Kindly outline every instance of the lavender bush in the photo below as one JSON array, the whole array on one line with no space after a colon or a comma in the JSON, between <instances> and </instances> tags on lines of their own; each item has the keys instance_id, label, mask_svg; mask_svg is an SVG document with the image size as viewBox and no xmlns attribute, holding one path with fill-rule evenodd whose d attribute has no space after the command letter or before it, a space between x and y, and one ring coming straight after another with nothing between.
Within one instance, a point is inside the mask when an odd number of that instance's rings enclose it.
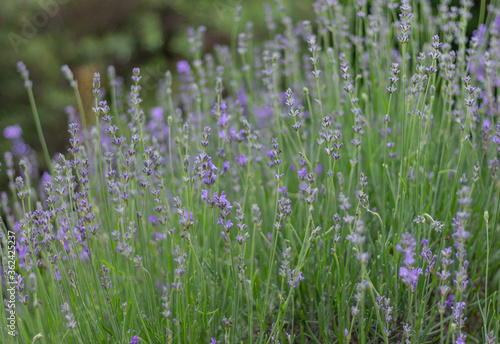
<instances>
[{"instance_id":1,"label":"lavender bush","mask_svg":"<svg viewBox=\"0 0 500 344\"><path fill-rule=\"evenodd\" d=\"M28 71L21 61L17 66L25 83L49 172L40 173L34 151L23 142L21 127L4 128L4 136L12 141L12 152L5 152L3 169L10 181L7 191L0 193L2 240L2 295L5 307L0 307L1 343L335 343L496 343L500 328L499 160L500 148L500 8L497 0L481 7L479 25L470 38L466 36L472 2L464 0L457 6L442 0L436 13L427 1L360 0L345 7L335 0L320 0L313 4L317 20L293 23L282 0L264 8L269 38L262 45L253 40L253 24L240 22L241 7L236 8L232 46L217 46L213 54L203 51L204 27L188 31L192 60L179 62L173 78L169 70L158 88L158 106L148 110L141 105L141 71L135 67L130 82L124 82L109 66L106 78L96 73L93 82L94 107L84 109L77 83L67 65L61 69L75 94L77 107L67 109L71 139L67 153L47 152ZM12 248L15 241L15 265L9 264ZM9 290L15 289L14 307L9 297ZM8 319L14 309L14 327Z\"/></svg>"}]
</instances>

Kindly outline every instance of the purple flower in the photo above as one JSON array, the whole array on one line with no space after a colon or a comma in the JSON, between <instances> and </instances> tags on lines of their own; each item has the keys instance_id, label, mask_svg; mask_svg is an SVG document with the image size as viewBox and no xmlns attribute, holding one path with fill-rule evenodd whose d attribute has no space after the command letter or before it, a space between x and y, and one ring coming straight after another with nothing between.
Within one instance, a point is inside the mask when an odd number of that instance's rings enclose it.
<instances>
[{"instance_id":1,"label":"purple flower","mask_svg":"<svg viewBox=\"0 0 500 344\"><path fill-rule=\"evenodd\" d=\"M218 218L217 222L219 222L217 223L221 225L227 230L229 230L233 225L234 224L230 221L232 220L227 220L224 224L224 220L222 218Z\"/></svg>"},{"instance_id":2,"label":"purple flower","mask_svg":"<svg viewBox=\"0 0 500 344\"><path fill-rule=\"evenodd\" d=\"M140 342L139 337L136 335L134 335L130 342L130 344L136 344Z\"/></svg>"},{"instance_id":3,"label":"purple flower","mask_svg":"<svg viewBox=\"0 0 500 344\"><path fill-rule=\"evenodd\" d=\"M259 126L261 127L265 127L269 120L272 116L273 112L270 107L266 106L262 106L264 107L255 108L254 113L257 120Z\"/></svg>"},{"instance_id":4,"label":"purple flower","mask_svg":"<svg viewBox=\"0 0 500 344\"><path fill-rule=\"evenodd\" d=\"M44 172L40 180L40 181L42 185L47 182L51 182L52 181L52 177L48 172Z\"/></svg>"},{"instance_id":5,"label":"purple flower","mask_svg":"<svg viewBox=\"0 0 500 344\"><path fill-rule=\"evenodd\" d=\"M224 191L222 191L220 196L217 195L217 191L214 195L214 199L216 203L216 204L219 208L224 209L228 204L230 207L230 203L226 198L226 196Z\"/></svg>"},{"instance_id":6,"label":"purple flower","mask_svg":"<svg viewBox=\"0 0 500 344\"><path fill-rule=\"evenodd\" d=\"M157 216L151 215L148 219L148 221L152 223L152 225L156 225L158 221L159 220L155 217Z\"/></svg>"},{"instance_id":7,"label":"purple flower","mask_svg":"<svg viewBox=\"0 0 500 344\"><path fill-rule=\"evenodd\" d=\"M308 169L304 168L298 171L298 175L299 179L303 180L307 174L307 170Z\"/></svg>"},{"instance_id":8,"label":"purple flower","mask_svg":"<svg viewBox=\"0 0 500 344\"><path fill-rule=\"evenodd\" d=\"M413 291L418 282L418 277L423 273L421 268L413 268L412 266L411 270L410 270L405 267L400 267L399 274L399 275L402 279L404 283L410 286Z\"/></svg>"},{"instance_id":9,"label":"purple flower","mask_svg":"<svg viewBox=\"0 0 500 344\"><path fill-rule=\"evenodd\" d=\"M151 115L152 119L158 122L162 121L164 117L163 110L161 107L155 107L151 109Z\"/></svg>"},{"instance_id":10,"label":"purple flower","mask_svg":"<svg viewBox=\"0 0 500 344\"><path fill-rule=\"evenodd\" d=\"M485 341L486 339L485 343L488 344L495 344L496 337L494 335L494 331L490 331L490 333L489 334L485 334Z\"/></svg>"},{"instance_id":11,"label":"purple flower","mask_svg":"<svg viewBox=\"0 0 500 344\"><path fill-rule=\"evenodd\" d=\"M489 129L490 125L490 123L489 119L484 119L483 121L482 128L485 129Z\"/></svg>"},{"instance_id":12,"label":"purple flower","mask_svg":"<svg viewBox=\"0 0 500 344\"><path fill-rule=\"evenodd\" d=\"M218 126L222 127L220 128L225 128L228 124L228 118L229 120L227 113L223 112L219 118L218 122Z\"/></svg>"},{"instance_id":13,"label":"purple flower","mask_svg":"<svg viewBox=\"0 0 500 344\"><path fill-rule=\"evenodd\" d=\"M210 343L211 344L216 344L217 342L215 338L211 338Z\"/></svg>"},{"instance_id":14,"label":"purple flower","mask_svg":"<svg viewBox=\"0 0 500 344\"><path fill-rule=\"evenodd\" d=\"M161 239L166 239L167 237L168 236L164 233L162 233L152 232L151 234L152 238L158 241L163 240Z\"/></svg>"},{"instance_id":15,"label":"purple flower","mask_svg":"<svg viewBox=\"0 0 500 344\"><path fill-rule=\"evenodd\" d=\"M29 76L29 72L26 67L24 63L21 61L20 61L16 64L18 72L20 73L23 78L28 78Z\"/></svg>"},{"instance_id":16,"label":"purple flower","mask_svg":"<svg viewBox=\"0 0 500 344\"><path fill-rule=\"evenodd\" d=\"M179 224L183 225L190 221L192 222L193 220L193 212L189 212L186 210L184 210L184 212L181 216L181 218Z\"/></svg>"},{"instance_id":17,"label":"purple flower","mask_svg":"<svg viewBox=\"0 0 500 344\"><path fill-rule=\"evenodd\" d=\"M202 190L201 193L201 197L202 201L207 202L208 200L208 190Z\"/></svg>"},{"instance_id":18,"label":"purple flower","mask_svg":"<svg viewBox=\"0 0 500 344\"><path fill-rule=\"evenodd\" d=\"M202 182L208 186L212 186L215 182L217 177L215 173L217 169L213 164L211 158L206 153L201 153L196 157L195 164L195 168L199 177L201 178Z\"/></svg>"},{"instance_id":19,"label":"purple flower","mask_svg":"<svg viewBox=\"0 0 500 344\"><path fill-rule=\"evenodd\" d=\"M448 301L446 301L444 302L447 307L452 308L453 308L455 296L454 294L450 294L449 297Z\"/></svg>"},{"instance_id":20,"label":"purple flower","mask_svg":"<svg viewBox=\"0 0 500 344\"><path fill-rule=\"evenodd\" d=\"M432 270L435 264L435 262L438 256L437 255L433 255L431 249L429 248L426 249L427 243L428 243L427 239L423 239L422 242L423 247L421 255L423 256L427 263L426 271L426 275L427 274Z\"/></svg>"},{"instance_id":21,"label":"purple flower","mask_svg":"<svg viewBox=\"0 0 500 344\"><path fill-rule=\"evenodd\" d=\"M247 166L248 162L248 160L244 154L242 154L238 157L236 157L236 161L238 162L240 166Z\"/></svg>"},{"instance_id":22,"label":"purple flower","mask_svg":"<svg viewBox=\"0 0 500 344\"><path fill-rule=\"evenodd\" d=\"M293 286L295 289L298 285L298 283L299 281L304 279L300 270L296 276L296 269L293 270L289 269L290 276L290 280L288 282L289 286Z\"/></svg>"},{"instance_id":23,"label":"purple flower","mask_svg":"<svg viewBox=\"0 0 500 344\"><path fill-rule=\"evenodd\" d=\"M456 230L454 234L452 234L453 238L459 241L463 242L467 241L470 237L471 236L470 232L466 231L463 227L464 226L457 226Z\"/></svg>"},{"instance_id":24,"label":"purple flower","mask_svg":"<svg viewBox=\"0 0 500 344\"><path fill-rule=\"evenodd\" d=\"M463 311L466 305L466 303L464 302L459 302L455 303L455 304L453 308L454 310L454 320L457 321L461 318L462 311Z\"/></svg>"},{"instance_id":25,"label":"purple flower","mask_svg":"<svg viewBox=\"0 0 500 344\"><path fill-rule=\"evenodd\" d=\"M401 252L402 252L405 258L403 264L408 267L413 266L415 262L414 255L414 250L416 246L416 242L413 238L411 234L407 232L402 235L401 240L401 246L400 244L396 245L396 249Z\"/></svg>"},{"instance_id":26,"label":"purple flower","mask_svg":"<svg viewBox=\"0 0 500 344\"><path fill-rule=\"evenodd\" d=\"M202 201L206 202L210 207L218 206L223 212L221 212L221 216L224 218L228 216L232 208L232 207L231 203L227 200L224 191L221 192L221 196L219 197L217 192L214 193L213 197L209 197L209 195L208 190L203 190L202 189L201 194Z\"/></svg>"},{"instance_id":27,"label":"purple flower","mask_svg":"<svg viewBox=\"0 0 500 344\"><path fill-rule=\"evenodd\" d=\"M476 37L478 41L477 42L479 46L482 46L484 39L485 36L487 32L487 28L486 27L484 24L480 24L478 28L478 30L474 30L472 34L474 38L475 37Z\"/></svg>"},{"instance_id":28,"label":"purple flower","mask_svg":"<svg viewBox=\"0 0 500 344\"><path fill-rule=\"evenodd\" d=\"M21 138L23 132L20 126L16 124L16 125L6 127L3 133L5 138L11 140L15 140Z\"/></svg>"},{"instance_id":29,"label":"purple flower","mask_svg":"<svg viewBox=\"0 0 500 344\"><path fill-rule=\"evenodd\" d=\"M321 172L323 171L323 166L322 164L318 164L317 167L317 173L318 175L322 173Z\"/></svg>"},{"instance_id":30,"label":"purple flower","mask_svg":"<svg viewBox=\"0 0 500 344\"><path fill-rule=\"evenodd\" d=\"M244 89L240 87L237 94L238 95L238 99L239 103L241 106L245 106L248 102L248 97Z\"/></svg>"},{"instance_id":31,"label":"purple flower","mask_svg":"<svg viewBox=\"0 0 500 344\"><path fill-rule=\"evenodd\" d=\"M221 231L221 235L223 236L224 241L228 242L229 241L228 237L227 237L225 232L223 231Z\"/></svg>"},{"instance_id":32,"label":"purple flower","mask_svg":"<svg viewBox=\"0 0 500 344\"><path fill-rule=\"evenodd\" d=\"M182 61L177 62L177 70L179 74L185 74L191 72L189 64L187 61L182 60Z\"/></svg>"},{"instance_id":33,"label":"purple flower","mask_svg":"<svg viewBox=\"0 0 500 344\"><path fill-rule=\"evenodd\" d=\"M12 151L13 155L17 157L22 157L27 155L30 151L30 147L26 144L22 138L18 138L20 139L15 139L13 140Z\"/></svg>"}]
</instances>

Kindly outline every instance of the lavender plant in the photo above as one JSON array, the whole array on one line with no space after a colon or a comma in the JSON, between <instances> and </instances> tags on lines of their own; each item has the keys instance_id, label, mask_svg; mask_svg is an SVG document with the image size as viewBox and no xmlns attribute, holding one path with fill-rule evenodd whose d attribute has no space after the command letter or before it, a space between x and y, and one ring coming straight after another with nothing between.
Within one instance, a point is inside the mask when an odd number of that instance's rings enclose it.
<instances>
[{"instance_id":1,"label":"lavender plant","mask_svg":"<svg viewBox=\"0 0 500 344\"><path fill-rule=\"evenodd\" d=\"M315 21L293 22L287 13L286 1L278 0L264 8L269 39L261 44L254 40L253 24L241 25L241 7L236 8L232 46L216 46L213 52L203 51L204 27L188 30L191 59L177 63L177 71L168 71L158 89L158 107L146 108L141 103L141 70L134 67L130 81L123 83L110 65L106 79L96 72L93 82L94 107L84 110L77 82L68 66L61 68L75 95L77 108L68 107L68 151L48 153L27 69L20 61L18 68L25 83L49 171L39 171L35 153L23 140L20 126L5 128L4 136L12 142L12 152L5 152L3 170L9 178L8 189L0 193L2 276L0 323L1 343L376 343L496 343L500 333L499 149L500 144L500 3L481 1L479 26L471 37L466 36L472 3L464 0L457 6L443 0L435 13L428 1L362 0L344 5L336 0L321 0L314 3ZM15 327L9 327L9 288L15 288ZM14 247L15 265L9 264L9 247ZM84 111L94 113L95 121L86 121Z\"/></svg>"}]
</instances>

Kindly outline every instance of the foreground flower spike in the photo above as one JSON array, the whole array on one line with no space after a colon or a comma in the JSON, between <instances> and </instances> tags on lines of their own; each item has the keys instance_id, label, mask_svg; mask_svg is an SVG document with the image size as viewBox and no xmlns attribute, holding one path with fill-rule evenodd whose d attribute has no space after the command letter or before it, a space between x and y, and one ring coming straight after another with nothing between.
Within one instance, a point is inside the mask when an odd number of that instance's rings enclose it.
<instances>
[{"instance_id":1,"label":"foreground flower spike","mask_svg":"<svg viewBox=\"0 0 500 344\"><path fill-rule=\"evenodd\" d=\"M302 271L300 271L297 273L296 269L293 270L289 269L289 281L288 283L290 287L296 288L301 280L304 280L304 278L302 275Z\"/></svg>"},{"instance_id":2,"label":"foreground flower spike","mask_svg":"<svg viewBox=\"0 0 500 344\"><path fill-rule=\"evenodd\" d=\"M401 244L396 245L397 250L403 253L404 257L403 266L399 268L399 275L404 283L410 287L413 292L418 284L419 275L423 273L422 269L419 267L414 267L415 262L414 251L416 247L416 242L410 233L404 233L401 238Z\"/></svg>"}]
</instances>

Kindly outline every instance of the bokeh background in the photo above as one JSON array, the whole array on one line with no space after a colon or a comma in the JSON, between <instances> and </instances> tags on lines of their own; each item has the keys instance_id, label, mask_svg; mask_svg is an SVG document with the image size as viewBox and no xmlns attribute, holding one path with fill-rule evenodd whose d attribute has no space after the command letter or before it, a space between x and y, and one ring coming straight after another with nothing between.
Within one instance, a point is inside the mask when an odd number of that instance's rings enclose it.
<instances>
[{"instance_id":1,"label":"bokeh background","mask_svg":"<svg viewBox=\"0 0 500 344\"><path fill-rule=\"evenodd\" d=\"M265 40L268 34L265 23L264 0L248 0L243 2L234 0L0 0L0 155L11 148L12 143L2 135L5 127L19 123L23 131L23 140L37 152L41 151L27 95L16 69L16 62L22 60L30 71L41 121L50 153L63 152L68 141L66 106L75 104L73 93L60 70L61 65L69 65L79 82L81 92L86 108L90 109L92 79L94 72L100 72L105 79L107 65L114 65L118 75L123 76L127 84L133 67L141 67L143 95L146 106L154 104L157 100L156 84L163 79L166 70L171 70L175 75L176 63L181 60L190 58L186 29L203 25L207 28L204 50L210 52L215 44L229 44L234 26L234 13L237 5L244 5L239 29L248 21L253 21L255 40ZM313 18L313 0L285 0L288 15L297 21ZM4 174L0 173L0 186L4 185ZM433 7L438 6L439 0L432 0ZM473 20L469 26L469 32L476 24ZM42 169L44 164L40 153L38 153ZM453 4L459 5L459 0L453 0ZM472 11L479 11L478 4Z\"/></svg>"}]
</instances>

